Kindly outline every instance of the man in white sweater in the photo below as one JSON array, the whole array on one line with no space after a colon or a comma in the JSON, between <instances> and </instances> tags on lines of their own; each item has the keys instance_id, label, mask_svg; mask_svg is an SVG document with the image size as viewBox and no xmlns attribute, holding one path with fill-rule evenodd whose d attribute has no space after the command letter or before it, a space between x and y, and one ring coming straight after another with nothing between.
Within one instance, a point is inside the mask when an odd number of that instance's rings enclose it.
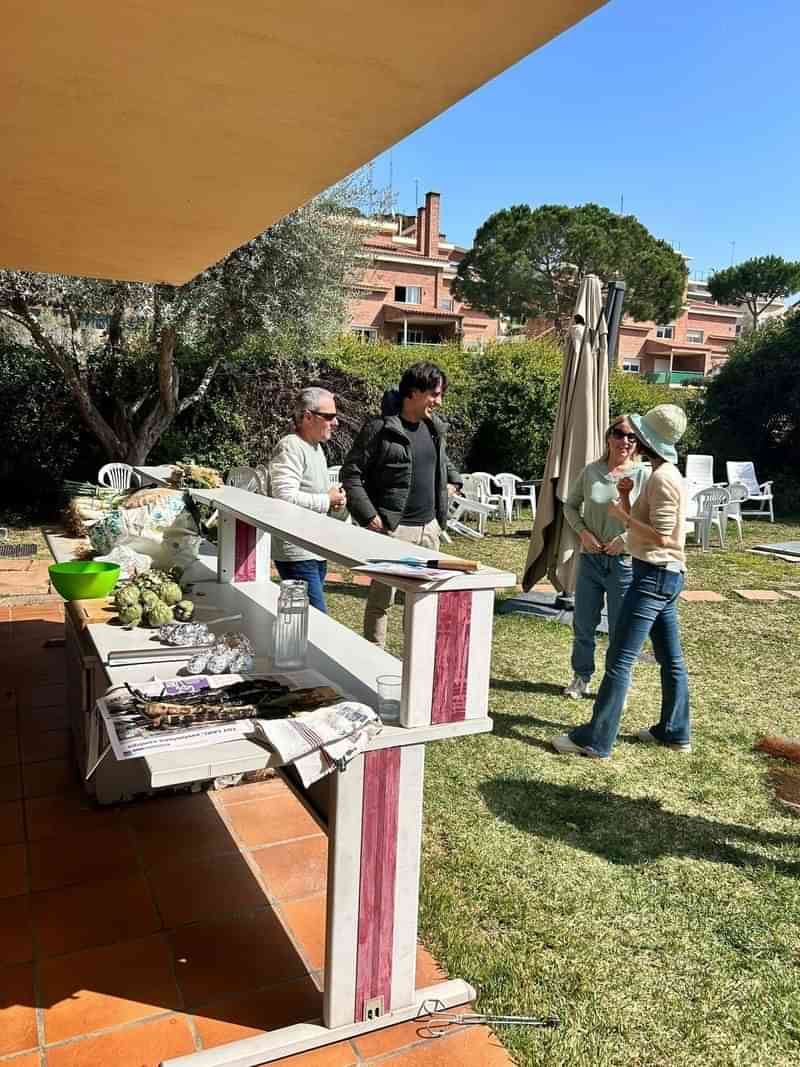
<instances>
[{"instance_id":1,"label":"man in white sweater","mask_svg":"<svg viewBox=\"0 0 800 1067\"><path fill-rule=\"evenodd\" d=\"M295 432L283 437L272 454L269 466L270 496L323 514L342 509L346 499L341 486L330 486L326 458L321 445L329 440L337 423L335 397L325 389L312 387L301 391L294 405ZM310 605L325 613L324 584L327 565L326 561L292 544L273 537L272 543L274 563L281 578L307 581Z\"/></svg>"}]
</instances>

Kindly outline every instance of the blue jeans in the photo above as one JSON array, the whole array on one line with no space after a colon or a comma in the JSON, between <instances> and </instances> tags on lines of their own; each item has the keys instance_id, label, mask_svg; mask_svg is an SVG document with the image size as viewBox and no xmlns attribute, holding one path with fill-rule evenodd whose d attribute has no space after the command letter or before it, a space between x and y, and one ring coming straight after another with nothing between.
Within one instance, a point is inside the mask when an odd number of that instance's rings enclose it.
<instances>
[{"instance_id":1,"label":"blue jeans","mask_svg":"<svg viewBox=\"0 0 800 1067\"><path fill-rule=\"evenodd\" d=\"M323 590L327 567L326 560L281 561L275 560L275 567L282 580L302 580L308 583L309 604L324 613L327 613Z\"/></svg>"},{"instance_id":2,"label":"blue jeans","mask_svg":"<svg viewBox=\"0 0 800 1067\"><path fill-rule=\"evenodd\" d=\"M604 596L607 600L608 610L609 642L615 630L622 601L632 581L631 557L627 555L610 556L602 553L581 553L578 560L573 624L574 634L571 662L573 672L587 682L595 671L595 657L596 630L601 619Z\"/></svg>"},{"instance_id":3,"label":"blue jeans","mask_svg":"<svg viewBox=\"0 0 800 1067\"><path fill-rule=\"evenodd\" d=\"M570 731L571 741L601 756L609 756L616 739L632 669L646 640L650 636L656 658L661 668L662 703L659 723L650 727L652 734L662 742L681 744L690 742L690 724L688 678L680 642L677 612L678 597L684 583L684 574L633 559L633 581L625 596L607 654L605 674L595 701L591 721Z\"/></svg>"}]
</instances>

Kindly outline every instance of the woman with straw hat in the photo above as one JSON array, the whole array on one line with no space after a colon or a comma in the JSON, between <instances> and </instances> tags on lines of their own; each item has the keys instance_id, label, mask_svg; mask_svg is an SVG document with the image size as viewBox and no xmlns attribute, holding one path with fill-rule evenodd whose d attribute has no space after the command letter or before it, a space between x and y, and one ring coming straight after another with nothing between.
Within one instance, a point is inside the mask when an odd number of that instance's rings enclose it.
<instances>
[{"instance_id":1,"label":"woman with straw hat","mask_svg":"<svg viewBox=\"0 0 800 1067\"><path fill-rule=\"evenodd\" d=\"M669 404L656 406L643 416L631 415L628 419L638 440L640 453L651 461L653 472L631 509L629 484L619 483L620 498L608 504L608 513L621 522L628 532L628 546L633 562L633 579L623 601L607 655L605 674L594 705L591 721L553 739L552 744L558 753L583 755L602 759L609 758L618 732L633 667L648 635L661 669L662 703L659 723L638 732L638 739L685 753L691 752L688 680L678 629L677 602L685 580L685 521L687 501L686 485L676 466L677 458L675 445L686 430L686 415L680 407Z\"/></svg>"}]
</instances>

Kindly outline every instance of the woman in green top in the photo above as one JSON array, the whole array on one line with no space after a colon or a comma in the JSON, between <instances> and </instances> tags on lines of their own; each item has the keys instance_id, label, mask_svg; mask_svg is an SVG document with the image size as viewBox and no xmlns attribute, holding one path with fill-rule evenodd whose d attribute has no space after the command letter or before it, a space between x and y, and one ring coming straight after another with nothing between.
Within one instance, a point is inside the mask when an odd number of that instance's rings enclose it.
<instances>
[{"instance_id":1,"label":"woman in green top","mask_svg":"<svg viewBox=\"0 0 800 1067\"><path fill-rule=\"evenodd\" d=\"M565 518L581 541L576 580L574 616L574 637L571 660L573 679L564 691L564 695L577 699L586 695L595 666L595 633L601 619L604 597L607 601L609 640L613 633L622 600L633 577L624 524L608 513L608 503L617 497L618 484L622 481L625 488L630 481L630 502L636 499L649 474L649 469L636 463L638 442L627 416L623 415L613 420L606 434L607 449L603 457L585 467L573 482L564 509Z\"/></svg>"}]
</instances>

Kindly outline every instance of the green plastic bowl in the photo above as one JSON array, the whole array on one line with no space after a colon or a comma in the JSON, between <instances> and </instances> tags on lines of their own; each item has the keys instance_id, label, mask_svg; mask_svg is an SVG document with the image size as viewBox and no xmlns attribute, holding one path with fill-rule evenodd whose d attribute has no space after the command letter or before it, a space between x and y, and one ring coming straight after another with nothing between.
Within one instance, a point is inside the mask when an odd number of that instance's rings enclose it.
<instances>
[{"instance_id":1,"label":"green plastic bowl","mask_svg":"<svg viewBox=\"0 0 800 1067\"><path fill-rule=\"evenodd\" d=\"M105 597L110 593L119 578L120 570L119 565L107 562L93 561L75 561L54 564L49 567L50 580L57 591L65 600L93 599Z\"/></svg>"}]
</instances>

